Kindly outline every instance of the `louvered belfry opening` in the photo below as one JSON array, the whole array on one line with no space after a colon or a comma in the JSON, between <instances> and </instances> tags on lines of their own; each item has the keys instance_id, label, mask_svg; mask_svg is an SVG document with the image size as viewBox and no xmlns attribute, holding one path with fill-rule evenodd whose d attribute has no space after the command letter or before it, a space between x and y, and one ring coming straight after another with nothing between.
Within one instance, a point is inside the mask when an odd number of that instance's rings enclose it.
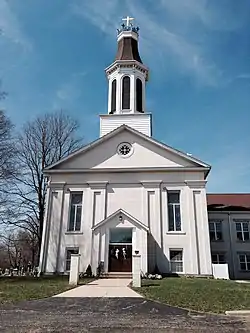
<instances>
[{"instance_id":1,"label":"louvered belfry opening","mask_svg":"<svg viewBox=\"0 0 250 333\"><path fill-rule=\"evenodd\" d=\"M117 85L117 81L115 78L112 82L111 100L111 112L110 112L111 114L115 112L116 110L116 93Z\"/></svg>"},{"instance_id":2,"label":"louvered belfry opening","mask_svg":"<svg viewBox=\"0 0 250 333\"><path fill-rule=\"evenodd\" d=\"M137 111L142 113L144 112L143 109L142 97L143 91L143 87L142 82L140 78L137 78L136 81L136 109Z\"/></svg>"},{"instance_id":3,"label":"louvered belfry opening","mask_svg":"<svg viewBox=\"0 0 250 333\"><path fill-rule=\"evenodd\" d=\"M123 110L130 109L130 78L129 76L125 76L122 81L122 108Z\"/></svg>"}]
</instances>

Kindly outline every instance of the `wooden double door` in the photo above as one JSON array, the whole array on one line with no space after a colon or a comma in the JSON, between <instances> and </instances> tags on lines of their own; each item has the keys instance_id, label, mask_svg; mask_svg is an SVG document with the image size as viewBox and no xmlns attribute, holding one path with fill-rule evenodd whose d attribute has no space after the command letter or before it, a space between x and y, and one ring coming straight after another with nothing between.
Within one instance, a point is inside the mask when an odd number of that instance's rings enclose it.
<instances>
[{"instance_id":1,"label":"wooden double door","mask_svg":"<svg viewBox=\"0 0 250 333\"><path fill-rule=\"evenodd\" d=\"M109 272L132 272L132 244L110 244L109 247Z\"/></svg>"}]
</instances>

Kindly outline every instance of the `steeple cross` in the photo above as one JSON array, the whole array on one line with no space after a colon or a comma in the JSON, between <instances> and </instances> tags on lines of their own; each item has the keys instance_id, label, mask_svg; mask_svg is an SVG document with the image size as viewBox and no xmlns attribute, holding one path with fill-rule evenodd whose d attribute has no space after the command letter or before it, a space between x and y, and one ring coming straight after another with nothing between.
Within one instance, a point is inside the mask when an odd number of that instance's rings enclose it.
<instances>
[{"instance_id":1,"label":"steeple cross","mask_svg":"<svg viewBox=\"0 0 250 333\"><path fill-rule=\"evenodd\" d=\"M131 20L132 22L133 20L135 19L128 16L127 17L122 19L122 21L126 21L126 26L129 27L131 23L132 26Z\"/></svg>"}]
</instances>

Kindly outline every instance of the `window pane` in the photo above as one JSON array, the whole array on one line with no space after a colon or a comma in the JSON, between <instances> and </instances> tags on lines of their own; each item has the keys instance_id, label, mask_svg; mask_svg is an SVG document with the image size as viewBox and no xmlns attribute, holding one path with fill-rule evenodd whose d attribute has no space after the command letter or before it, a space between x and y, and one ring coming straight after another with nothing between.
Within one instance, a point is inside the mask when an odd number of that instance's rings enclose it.
<instances>
[{"instance_id":1,"label":"window pane","mask_svg":"<svg viewBox=\"0 0 250 333\"><path fill-rule=\"evenodd\" d=\"M178 250L171 250L170 253L170 260L173 261L182 261L182 251Z\"/></svg>"},{"instance_id":2,"label":"window pane","mask_svg":"<svg viewBox=\"0 0 250 333\"><path fill-rule=\"evenodd\" d=\"M241 231L241 223L236 223L236 229L237 231Z\"/></svg>"},{"instance_id":3,"label":"window pane","mask_svg":"<svg viewBox=\"0 0 250 333\"><path fill-rule=\"evenodd\" d=\"M130 228L114 228L110 229L110 243L132 243L132 229Z\"/></svg>"},{"instance_id":4,"label":"window pane","mask_svg":"<svg viewBox=\"0 0 250 333\"><path fill-rule=\"evenodd\" d=\"M79 252L79 248L74 248L70 249L67 249L66 254L66 270L70 270L71 258L71 254L78 254Z\"/></svg>"},{"instance_id":5,"label":"window pane","mask_svg":"<svg viewBox=\"0 0 250 333\"><path fill-rule=\"evenodd\" d=\"M247 262L250 262L250 254L246 254L246 258Z\"/></svg>"},{"instance_id":6,"label":"window pane","mask_svg":"<svg viewBox=\"0 0 250 333\"><path fill-rule=\"evenodd\" d=\"M210 231L214 231L215 230L215 226L213 222L210 222L209 225L209 229Z\"/></svg>"},{"instance_id":7,"label":"window pane","mask_svg":"<svg viewBox=\"0 0 250 333\"><path fill-rule=\"evenodd\" d=\"M81 227L81 220L82 206L77 206L76 219L75 231L80 231Z\"/></svg>"},{"instance_id":8,"label":"window pane","mask_svg":"<svg viewBox=\"0 0 250 333\"><path fill-rule=\"evenodd\" d=\"M212 254L212 263L217 264L218 263L217 256L216 254Z\"/></svg>"},{"instance_id":9,"label":"window pane","mask_svg":"<svg viewBox=\"0 0 250 333\"><path fill-rule=\"evenodd\" d=\"M136 101L137 111L141 112L143 111L142 108L142 81L138 78L137 77L136 84Z\"/></svg>"},{"instance_id":10,"label":"window pane","mask_svg":"<svg viewBox=\"0 0 250 333\"><path fill-rule=\"evenodd\" d=\"M79 204L77 205L82 204L82 193L72 193L71 200L71 204L74 205Z\"/></svg>"},{"instance_id":11,"label":"window pane","mask_svg":"<svg viewBox=\"0 0 250 333\"><path fill-rule=\"evenodd\" d=\"M225 258L223 254L220 254L218 255L219 259L219 263L223 264L224 262L225 264Z\"/></svg>"},{"instance_id":12,"label":"window pane","mask_svg":"<svg viewBox=\"0 0 250 333\"><path fill-rule=\"evenodd\" d=\"M174 218L173 205L169 204L168 207L168 211L169 227L169 231L174 231Z\"/></svg>"},{"instance_id":13,"label":"window pane","mask_svg":"<svg viewBox=\"0 0 250 333\"><path fill-rule=\"evenodd\" d=\"M242 233L241 232L237 232L237 239L242 241L243 240Z\"/></svg>"},{"instance_id":14,"label":"window pane","mask_svg":"<svg viewBox=\"0 0 250 333\"><path fill-rule=\"evenodd\" d=\"M244 238L245 242L247 240L249 240L249 232L244 232Z\"/></svg>"},{"instance_id":15,"label":"window pane","mask_svg":"<svg viewBox=\"0 0 250 333\"><path fill-rule=\"evenodd\" d=\"M176 227L176 231L181 231L181 218L180 209L180 205L176 205L175 208L175 217Z\"/></svg>"},{"instance_id":16,"label":"window pane","mask_svg":"<svg viewBox=\"0 0 250 333\"><path fill-rule=\"evenodd\" d=\"M123 78L122 87L122 109L130 109L130 77L126 76Z\"/></svg>"},{"instance_id":17,"label":"window pane","mask_svg":"<svg viewBox=\"0 0 250 333\"><path fill-rule=\"evenodd\" d=\"M246 270L246 264L244 263L240 263L240 269L242 270Z\"/></svg>"},{"instance_id":18,"label":"window pane","mask_svg":"<svg viewBox=\"0 0 250 333\"><path fill-rule=\"evenodd\" d=\"M112 114L115 110L116 112L116 89L117 85L116 82L118 81L114 80L113 79L112 86L111 102L111 112Z\"/></svg>"},{"instance_id":19,"label":"window pane","mask_svg":"<svg viewBox=\"0 0 250 333\"><path fill-rule=\"evenodd\" d=\"M245 262L245 255L241 254L243 255L239 255L239 258L240 262Z\"/></svg>"},{"instance_id":20,"label":"window pane","mask_svg":"<svg viewBox=\"0 0 250 333\"><path fill-rule=\"evenodd\" d=\"M69 229L67 230L72 231L74 230L74 226L75 212L75 206L71 206L70 214Z\"/></svg>"},{"instance_id":21,"label":"window pane","mask_svg":"<svg viewBox=\"0 0 250 333\"><path fill-rule=\"evenodd\" d=\"M222 231L222 223L220 222L216 222L216 230L218 231Z\"/></svg>"},{"instance_id":22,"label":"window pane","mask_svg":"<svg viewBox=\"0 0 250 333\"><path fill-rule=\"evenodd\" d=\"M243 223L243 231L248 231L248 223L244 222L246 223Z\"/></svg>"},{"instance_id":23,"label":"window pane","mask_svg":"<svg viewBox=\"0 0 250 333\"><path fill-rule=\"evenodd\" d=\"M180 193L178 192L168 192L168 203L180 203Z\"/></svg>"},{"instance_id":24,"label":"window pane","mask_svg":"<svg viewBox=\"0 0 250 333\"><path fill-rule=\"evenodd\" d=\"M222 240L222 232L217 232L217 240Z\"/></svg>"}]
</instances>

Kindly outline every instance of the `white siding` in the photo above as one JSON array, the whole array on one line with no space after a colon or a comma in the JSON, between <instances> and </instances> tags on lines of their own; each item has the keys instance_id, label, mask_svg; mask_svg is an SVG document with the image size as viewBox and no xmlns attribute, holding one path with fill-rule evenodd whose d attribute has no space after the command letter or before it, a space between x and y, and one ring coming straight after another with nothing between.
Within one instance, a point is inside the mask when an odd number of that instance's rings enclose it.
<instances>
[{"instance_id":1,"label":"white siding","mask_svg":"<svg viewBox=\"0 0 250 333\"><path fill-rule=\"evenodd\" d=\"M117 114L107 115L100 115L100 137L101 137L119 127L125 124L126 125L148 136L152 136L151 129L151 114L145 114L138 113L134 114L121 114L115 115Z\"/></svg>"}]
</instances>

